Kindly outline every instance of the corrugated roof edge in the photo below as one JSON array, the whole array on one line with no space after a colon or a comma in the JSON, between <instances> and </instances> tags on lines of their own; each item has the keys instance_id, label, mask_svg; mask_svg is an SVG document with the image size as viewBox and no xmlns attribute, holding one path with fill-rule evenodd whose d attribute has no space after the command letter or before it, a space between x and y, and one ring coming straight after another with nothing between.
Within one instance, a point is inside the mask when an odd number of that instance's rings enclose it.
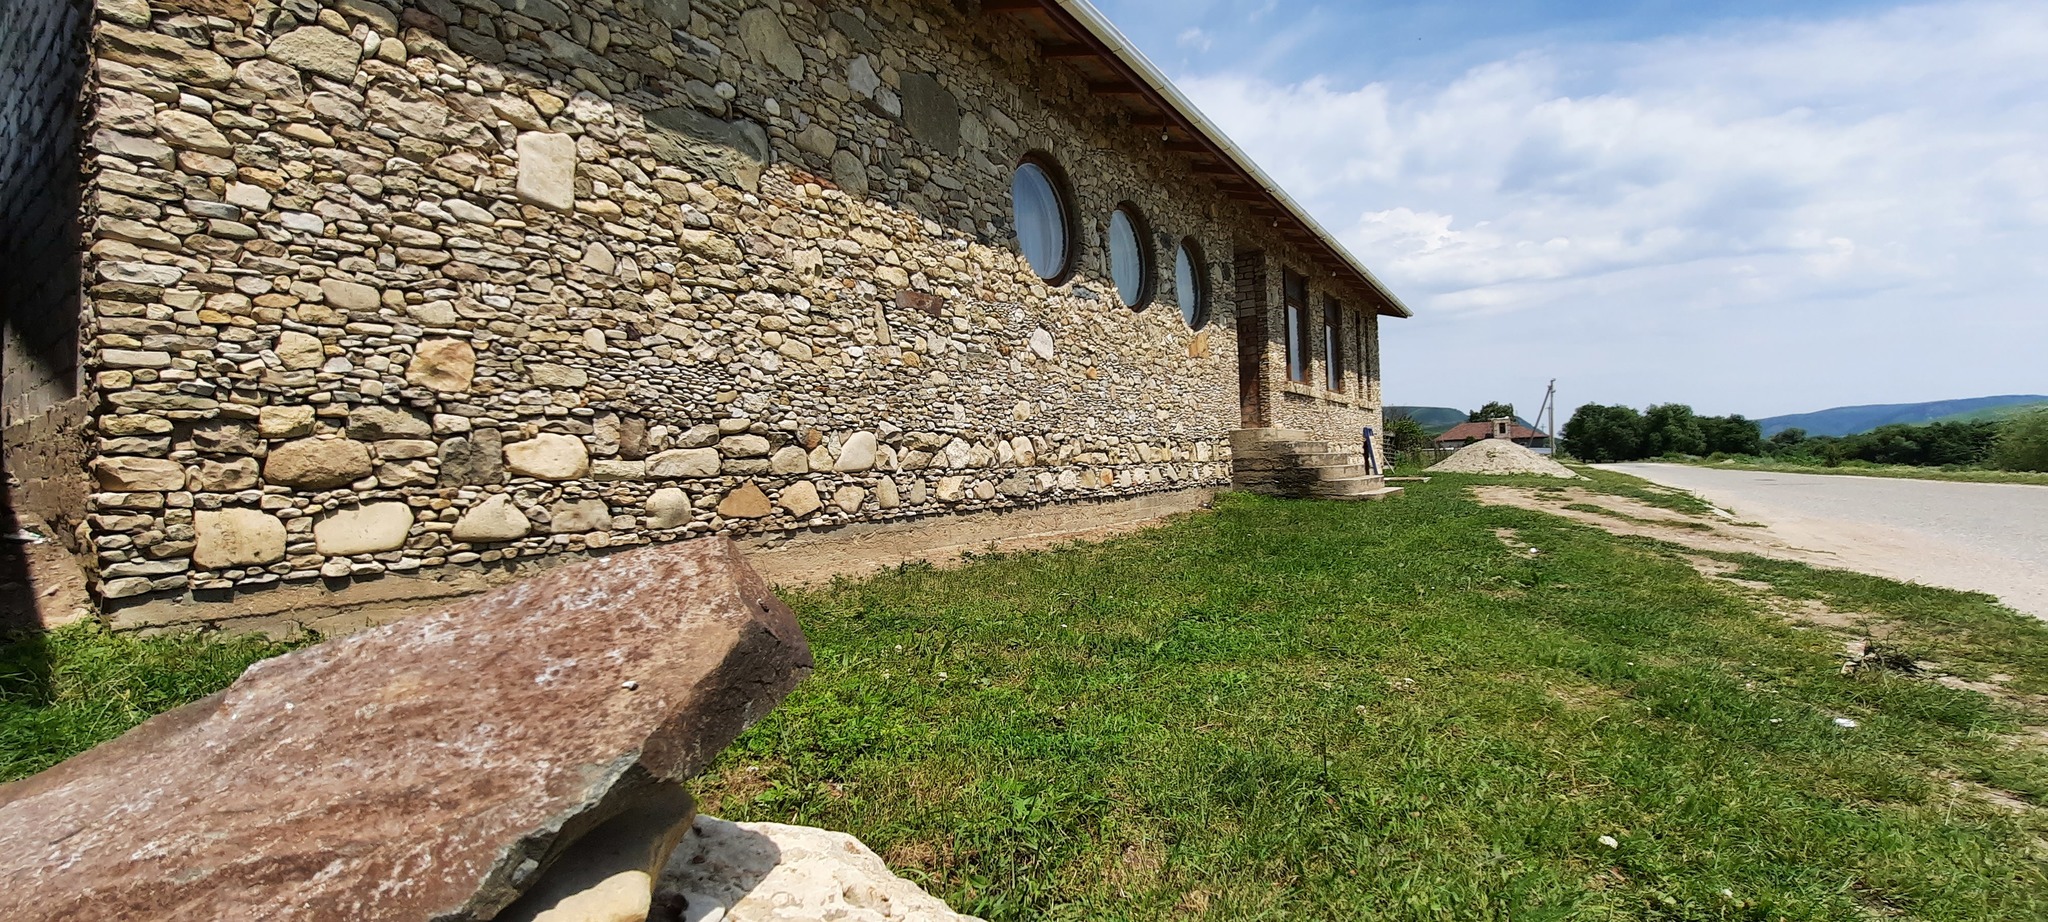
<instances>
[{"instance_id":1,"label":"corrugated roof edge","mask_svg":"<svg viewBox=\"0 0 2048 922\"><path fill-rule=\"evenodd\" d=\"M1130 67L1196 128L1229 157L1299 221L1326 244L1402 317L1413 318L1413 312L1354 255L1269 176L1240 148L1190 101L1108 19L1085 0L1051 0L1059 7L1074 17L1126 65Z\"/></svg>"}]
</instances>

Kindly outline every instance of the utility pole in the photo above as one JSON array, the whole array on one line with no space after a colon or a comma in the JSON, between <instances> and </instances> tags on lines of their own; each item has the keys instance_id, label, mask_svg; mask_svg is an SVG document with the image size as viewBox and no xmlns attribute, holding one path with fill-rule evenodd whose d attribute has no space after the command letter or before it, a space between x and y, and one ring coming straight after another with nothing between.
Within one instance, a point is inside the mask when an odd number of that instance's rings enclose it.
<instances>
[{"instance_id":1,"label":"utility pole","mask_svg":"<svg viewBox=\"0 0 2048 922\"><path fill-rule=\"evenodd\" d=\"M1541 425L1545 426L1549 452L1554 457L1557 450L1557 440L1555 420L1556 405L1555 400L1555 379L1550 379L1543 401L1533 419Z\"/></svg>"}]
</instances>

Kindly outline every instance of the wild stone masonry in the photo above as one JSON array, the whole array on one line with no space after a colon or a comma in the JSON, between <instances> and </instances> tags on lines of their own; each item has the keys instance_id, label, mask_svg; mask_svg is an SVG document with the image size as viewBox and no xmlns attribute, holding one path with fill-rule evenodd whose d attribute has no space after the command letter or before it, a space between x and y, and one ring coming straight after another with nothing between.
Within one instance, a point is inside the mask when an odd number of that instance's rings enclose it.
<instances>
[{"instance_id":1,"label":"wild stone masonry","mask_svg":"<svg viewBox=\"0 0 2048 922\"><path fill-rule=\"evenodd\" d=\"M651 0L287 0L102 0L97 12L87 156L88 296L84 357L96 406L88 537L104 599L136 602L586 551L714 533L766 532L1223 485L1239 414L1230 253L1306 266L1274 230L1202 180L1005 20L907 0L862 5ZM1073 183L1081 268L1071 283L1049 286L1015 253L1008 195L1011 167L1034 150L1058 159ZM1126 200L1143 209L1157 235L1157 303L1134 313L1109 287L1101 240L1110 210ZM1186 237L1209 253L1214 323L1191 330L1175 308L1173 248ZM1315 413L1330 437L1378 419L1377 379ZM1318 287L1362 305L1368 296L1319 278Z\"/></svg>"}]
</instances>

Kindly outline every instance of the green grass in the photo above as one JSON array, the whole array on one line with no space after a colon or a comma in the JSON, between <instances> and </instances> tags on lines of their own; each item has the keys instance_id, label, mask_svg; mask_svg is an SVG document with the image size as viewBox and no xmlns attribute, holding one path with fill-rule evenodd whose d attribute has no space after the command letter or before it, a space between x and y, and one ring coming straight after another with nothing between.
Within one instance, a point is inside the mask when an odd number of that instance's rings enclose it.
<instances>
[{"instance_id":1,"label":"green grass","mask_svg":"<svg viewBox=\"0 0 2048 922\"><path fill-rule=\"evenodd\" d=\"M1475 504L1465 488L1484 482L1555 488L1557 481L1436 475L1391 503L1349 504L1224 495L1214 510L1106 543L981 557L956 570L911 566L865 581L786 593L814 646L819 670L696 783L705 811L735 819L809 823L853 832L956 908L995 920L1223 918L1288 919L2020 920L2048 916L2048 755L2011 741L2044 717L1983 695L1884 670L1840 674L1841 634L1791 625L1750 596L1701 577L1670 548L1529 511ZM0 651L0 764L14 778L227 683L249 662L285 648L265 641L125 637L74 627ZM1976 596L1748 557L1717 555L1740 564L1738 577L1885 621L1888 643L1974 680L2002 673L2016 694L2048 692L2048 628ZM1596 471L1590 487L1699 515L1704 507L1622 476ZM1953 783L1982 785L2034 806L2017 812L1953 791Z\"/></svg>"},{"instance_id":2,"label":"green grass","mask_svg":"<svg viewBox=\"0 0 2048 922\"><path fill-rule=\"evenodd\" d=\"M1901 465L1880 465L1849 460L1836 467L1828 467L1818 463L1732 459L1713 462L1700 460L1684 462L1703 467L1771 472L1837 475L1945 481L2008 484L2048 485L2048 473L1970 469L1950 469Z\"/></svg>"},{"instance_id":3,"label":"green grass","mask_svg":"<svg viewBox=\"0 0 2048 922\"><path fill-rule=\"evenodd\" d=\"M125 731L150 716L197 699L228 685L252 662L284 651L293 646L255 637L222 640L190 633L147 637L111 634L93 625L75 625L48 633L17 636L0 645L0 782L32 774Z\"/></svg>"},{"instance_id":4,"label":"green grass","mask_svg":"<svg viewBox=\"0 0 2048 922\"><path fill-rule=\"evenodd\" d=\"M1951 794L1948 779L1978 780L2039 804L2048 772L2038 752L2007 745L2023 716L1981 695L1889 673L1839 674L1840 637L1787 624L1644 540L1619 539L1545 514L1475 505L1463 486L1500 480L1437 476L1389 504L1337 504L1226 495L1214 512L1106 544L986 558L953 572L914 567L861 583L788 594L817 650L818 673L729 751L700 785L706 810L737 819L809 823L856 832L907 874L964 910L994 919L1318 918L1463 919L2015 919L2048 917L2041 811L2019 815ZM1997 668L2048 678L2026 647L2048 650L2048 629L1972 597L1759 562L1791 591L1889 599L1898 619L1947 619L1960 627L1915 638L1929 658L1966 661L1997 636ZM1535 555L1504 547L1494 529L1513 528Z\"/></svg>"}]
</instances>

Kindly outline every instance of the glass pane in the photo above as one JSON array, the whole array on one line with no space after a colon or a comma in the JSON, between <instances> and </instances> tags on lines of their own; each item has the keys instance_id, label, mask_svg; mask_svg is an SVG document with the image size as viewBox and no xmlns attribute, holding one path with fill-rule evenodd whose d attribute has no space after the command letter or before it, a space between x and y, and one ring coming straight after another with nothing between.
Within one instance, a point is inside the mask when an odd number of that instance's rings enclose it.
<instances>
[{"instance_id":1,"label":"glass pane","mask_svg":"<svg viewBox=\"0 0 2048 922\"><path fill-rule=\"evenodd\" d=\"M1109 243L1111 277L1125 306L1140 307L1145 293L1146 261L1135 223L1124 209L1114 211L1110 221Z\"/></svg>"},{"instance_id":2,"label":"glass pane","mask_svg":"<svg viewBox=\"0 0 2048 922\"><path fill-rule=\"evenodd\" d=\"M1026 163L1019 166L1013 176L1012 189L1014 220L1021 250L1035 273L1047 280L1056 279L1063 271L1067 258L1067 224L1059 197L1048 175L1036 164Z\"/></svg>"},{"instance_id":3,"label":"glass pane","mask_svg":"<svg viewBox=\"0 0 2048 922\"><path fill-rule=\"evenodd\" d=\"M1290 303L1286 305L1285 316L1287 353L1290 381L1306 382L1306 361L1302 325L1302 309L1300 305Z\"/></svg>"},{"instance_id":4,"label":"glass pane","mask_svg":"<svg viewBox=\"0 0 2048 922\"><path fill-rule=\"evenodd\" d=\"M1176 290L1183 319L1191 329L1199 329L1207 323L1202 308L1205 293L1202 288L1200 274L1196 266L1196 261L1187 244L1183 243L1177 252L1176 267Z\"/></svg>"}]
</instances>

